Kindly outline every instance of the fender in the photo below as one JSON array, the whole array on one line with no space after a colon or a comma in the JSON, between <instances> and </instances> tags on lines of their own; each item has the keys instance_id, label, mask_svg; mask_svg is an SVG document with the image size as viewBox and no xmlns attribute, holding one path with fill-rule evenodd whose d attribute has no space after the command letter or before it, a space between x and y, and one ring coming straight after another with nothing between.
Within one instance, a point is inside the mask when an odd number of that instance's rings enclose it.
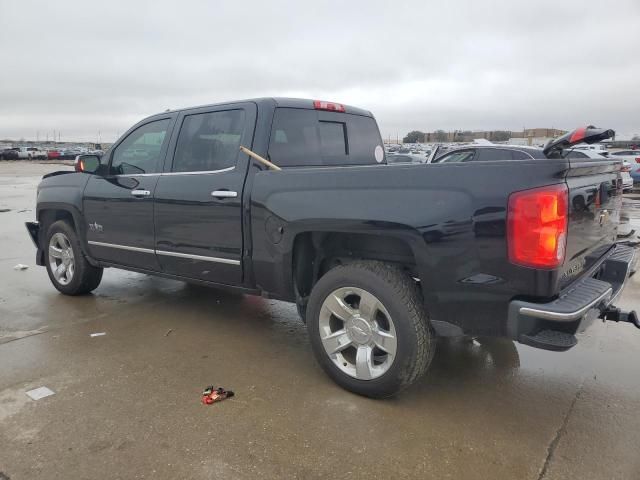
<instances>
[{"instance_id":1,"label":"fender","mask_svg":"<svg viewBox=\"0 0 640 480\"><path fill-rule=\"evenodd\" d=\"M97 262L89 254L86 242L86 225L82 211L84 189L90 177L89 173L70 172L64 175L45 176L38 187L36 217L39 223L38 234L38 250L36 260L37 265L44 265L44 254L46 230L52 222L67 215L71 216L84 254L90 264L97 266Z\"/></svg>"}]
</instances>

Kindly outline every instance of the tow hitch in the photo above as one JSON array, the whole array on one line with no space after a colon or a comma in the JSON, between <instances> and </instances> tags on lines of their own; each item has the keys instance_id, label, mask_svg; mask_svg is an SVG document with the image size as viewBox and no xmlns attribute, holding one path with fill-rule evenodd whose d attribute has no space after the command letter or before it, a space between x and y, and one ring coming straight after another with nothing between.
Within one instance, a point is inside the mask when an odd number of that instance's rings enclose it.
<instances>
[{"instance_id":1,"label":"tow hitch","mask_svg":"<svg viewBox=\"0 0 640 480\"><path fill-rule=\"evenodd\" d=\"M605 308L601 312L600 318L604 320L608 320L618 322L626 322L631 323L640 329L640 320L639 320L635 310L627 312L623 311L619 308L610 306Z\"/></svg>"}]
</instances>

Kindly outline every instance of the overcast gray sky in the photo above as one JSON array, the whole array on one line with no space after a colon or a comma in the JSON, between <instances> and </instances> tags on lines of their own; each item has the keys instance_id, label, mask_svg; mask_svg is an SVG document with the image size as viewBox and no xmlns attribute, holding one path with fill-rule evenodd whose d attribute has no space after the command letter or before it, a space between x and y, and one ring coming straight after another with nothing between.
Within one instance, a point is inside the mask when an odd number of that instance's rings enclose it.
<instances>
[{"instance_id":1,"label":"overcast gray sky","mask_svg":"<svg viewBox=\"0 0 640 480\"><path fill-rule=\"evenodd\" d=\"M625 136L640 132L640 0L578 1L453 0L436 2L418 1L214 1L173 0L169 1L0 0L0 138L45 138L45 132L60 131L64 140L95 140L100 129L103 141L110 141L139 119L166 109L260 96L297 96L336 101L366 108L375 113L384 137L402 135L412 129L517 129L533 127L571 128L586 123L613 128Z\"/></svg>"}]
</instances>

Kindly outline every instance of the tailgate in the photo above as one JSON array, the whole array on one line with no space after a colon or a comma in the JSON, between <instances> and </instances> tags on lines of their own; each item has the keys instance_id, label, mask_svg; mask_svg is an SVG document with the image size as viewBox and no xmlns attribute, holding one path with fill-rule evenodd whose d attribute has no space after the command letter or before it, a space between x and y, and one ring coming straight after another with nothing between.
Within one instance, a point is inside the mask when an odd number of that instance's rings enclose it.
<instances>
[{"instance_id":1,"label":"tailgate","mask_svg":"<svg viewBox=\"0 0 640 480\"><path fill-rule=\"evenodd\" d=\"M592 266L615 244L622 203L622 191L621 162L610 159L593 159L581 158L570 160L566 181L569 189L569 220L565 261L559 277L560 288L564 288Z\"/></svg>"}]
</instances>

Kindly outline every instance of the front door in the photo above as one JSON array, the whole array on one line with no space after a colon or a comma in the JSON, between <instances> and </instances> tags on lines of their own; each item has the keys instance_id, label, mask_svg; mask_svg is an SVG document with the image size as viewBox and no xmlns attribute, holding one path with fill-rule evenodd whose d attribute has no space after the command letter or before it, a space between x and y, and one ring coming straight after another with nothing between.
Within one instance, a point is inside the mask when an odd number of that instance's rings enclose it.
<instances>
[{"instance_id":1,"label":"front door","mask_svg":"<svg viewBox=\"0 0 640 480\"><path fill-rule=\"evenodd\" d=\"M256 114L255 104L238 104L194 110L182 114L177 123L181 128L169 151L175 151L156 187L155 200L156 253L163 271L176 275L223 284L237 284L242 282L242 268L241 264L243 248L242 209L242 193L248 162L247 156L239 152L239 145L250 146Z\"/></svg>"},{"instance_id":2,"label":"front door","mask_svg":"<svg viewBox=\"0 0 640 480\"><path fill-rule=\"evenodd\" d=\"M167 147L172 118L168 117L146 123L132 130L112 151L106 160L108 164L106 175L92 175L85 189L83 203L89 251L94 258L111 263L151 270L160 270L154 250L153 199Z\"/></svg>"}]
</instances>

